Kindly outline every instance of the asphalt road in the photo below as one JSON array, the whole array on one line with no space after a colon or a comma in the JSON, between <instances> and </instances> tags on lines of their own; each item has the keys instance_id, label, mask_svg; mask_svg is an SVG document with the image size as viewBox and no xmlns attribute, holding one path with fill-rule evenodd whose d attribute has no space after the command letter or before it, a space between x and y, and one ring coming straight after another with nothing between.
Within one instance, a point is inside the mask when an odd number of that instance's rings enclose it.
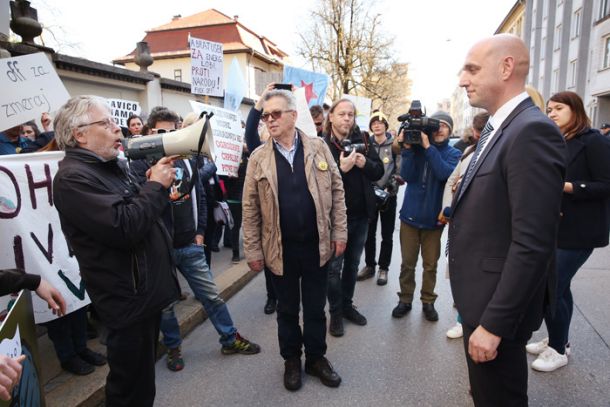
<instances>
[{"instance_id":1,"label":"asphalt road","mask_svg":"<svg viewBox=\"0 0 610 407\"><path fill-rule=\"evenodd\" d=\"M453 308L449 284L444 275L444 258L439 263L437 283L439 322L433 323L424 320L419 302L414 303L413 311L402 319L391 318L391 311L397 302L398 278L400 263L397 220L393 258L387 287L378 287L373 279L357 283L355 303L368 320L368 325L360 327L345 321L346 335L341 338L328 337L328 357L344 380L338 389L325 388L317 378L304 375L303 387L296 393L286 391L282 385L283 361L279 354L275 315L264 315L265 289L263 274L257 277L227 303L240 333L262 346L262 353L253 356L221 355L218 334L207 320L184 340L183 350L186 366L182 372L171 372L166 368L164 358L157 363L157 406L466 406L473 405L469 396L465 359L461 340L449 340L444 334L454 323L457 311ZM529 393L531 406L610 406L610 248L597 250L577 275L572 285L576 305L572 323L571 338L572 354L569 365L553 373L540 373L529 370ZM543 328L533 336L539 340L546 336ZM535 358L528 356L530 363Z\"/></svg>"}]
</instances>

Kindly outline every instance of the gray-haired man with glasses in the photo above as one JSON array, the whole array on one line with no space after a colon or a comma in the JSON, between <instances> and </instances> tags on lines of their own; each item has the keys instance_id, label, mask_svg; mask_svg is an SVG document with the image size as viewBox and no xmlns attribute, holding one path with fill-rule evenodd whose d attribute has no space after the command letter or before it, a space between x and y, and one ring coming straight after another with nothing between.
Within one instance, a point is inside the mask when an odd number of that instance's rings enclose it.
<instances>
[{"instance_id":1,"label":"gray-haired man with glasses","mask_svg":"<svg viewBox=\"0 0 610 407\"><path fill-rule=\"evenodd\" d=\"M155 394L155 365L161 310L179 297L179 289L171 258L172 241L161 219L161 215L168 205L168 189L175 178L174 157L164 157L148 171L148 180L139 188L127 175L118 157L122 136L120 128L112 119L104 99L93 96L78 96L69 100L58 112L54 122L57 144L66 154L54 179L53 188L54 200L65 236L78 261L81 274L92 302L108 329L107 352L110 370L106 385L106 405L119 406L153 406Z\"/></svg>"}]
</instances>

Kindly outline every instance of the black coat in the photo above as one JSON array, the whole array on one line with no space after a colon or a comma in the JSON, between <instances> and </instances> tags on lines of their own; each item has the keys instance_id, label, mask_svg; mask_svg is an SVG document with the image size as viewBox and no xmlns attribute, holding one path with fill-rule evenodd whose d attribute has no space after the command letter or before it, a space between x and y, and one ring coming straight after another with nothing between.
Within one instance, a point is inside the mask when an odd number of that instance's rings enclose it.
<instances>
[{"instance_id":1,"label":"black coat","mask_svg":"<svg viewBox=\"0 0 610 407\"><path fill-rule=\"evenodd\" d=\"M358 176L362 184L362 191L364 191L364 197L367 217L372 220L376 215L377 207L372 182L381 179L384 173L384 167L378 154L376 149L369 145L366 154L366 165L361 169L355 166L347 174L340 171L342 177L344 181L345 193L345 201L349 221L350 215L350 207L354 206L356 200L361 200L364 198L355 193L345 186L345 176ZM338 167L340 168L339 161L341 150L338 141L330 135L325 135L324 138L335 160ZM348 137L352 144L357 144L366 143L359 129L356 127Z\"/></svg>"},{"instance_id":2,"label":"black coat","mask_svg":"<svg viewBox=\"0 0 610 407\"><path fill-rule=\"evenodd\" d=\"M552 305L555 288L555 276L554 257L565 171L566 153L565 143L557 127L527 98L516 107L499 127L473 167L474 175L468 182L464 181L461 186L463 194L456 193L449 230L449 265L451 285L456 305L465 324L475 329L479 324L495 335L510 339L526 340L540 325L547 306Z\"/></svg>"},{"instance_id":3,"label":"black coat","mask_svg":"<svg viewBox=\"0 0 610 407\"><path fill-rule=\"evenodd\" d=\"M610 139L602 135L596 129L589 129L567 141L568 155L568 164L566 174L566 182L572 182L574 190L572 194L564 193L561 210L562 214L558 234L558 247L564 249L581 249L607 246L609 242L610 220Z\"/></svg>"},{"instance_id":4,"label":"black coat","mask_svg":"<svg viewBox=\"0 0 610 407\"><path fill-rule=\"evenodd\" d=\"M66 150L66 156L59 164L59 169L53 181L54 203L59 213L62 229L69 246L77 258L81 274L90 297L103 321L111 328L120 329L154 315L179 297L179 288L171 257L171 239L161 219L161 215L168 205L168 191L158 182L147 182L140 188L129 179L117 160L104 162L86 149L73 148Z\"/></svg>"}]
</instances>

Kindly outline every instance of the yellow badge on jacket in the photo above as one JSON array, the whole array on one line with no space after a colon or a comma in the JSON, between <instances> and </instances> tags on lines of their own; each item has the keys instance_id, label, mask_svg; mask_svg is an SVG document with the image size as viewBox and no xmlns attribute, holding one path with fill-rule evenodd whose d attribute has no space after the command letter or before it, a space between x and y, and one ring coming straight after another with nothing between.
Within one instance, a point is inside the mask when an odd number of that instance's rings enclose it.
<instances>
[{"instance_id":1,"label":"yellow badge on jacket","mask_svg":"<svg viewBox=\"0 0 610 407\"><path fill-rule=\"evenodd\" d=\"M388 164L390 161L389 156L388 158L387 156L383 158L383 162L384 164Z\"/></svg>"},{"instance_id":2,"label":"yellow badge on jacket","mask_svg":"<svg viewBox=\"0 0 610 407\"><path fill-rule=\"evenodd\" d=\"M327 162L322 161L318 163L318 167L321 171L325 171L328 170L328 166Z\"/></svg>"}]
</instances>

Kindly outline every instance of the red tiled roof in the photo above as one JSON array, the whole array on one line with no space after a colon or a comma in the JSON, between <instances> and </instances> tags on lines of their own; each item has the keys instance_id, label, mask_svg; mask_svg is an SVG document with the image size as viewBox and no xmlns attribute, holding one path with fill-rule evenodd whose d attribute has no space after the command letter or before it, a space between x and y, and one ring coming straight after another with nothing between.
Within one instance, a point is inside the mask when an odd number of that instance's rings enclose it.
<instances>
[{"instance_id":1,"label":"red tiled roof","mask_svg":"<svg viewBox=\"0 0 610 407\"><path fill-rule=\"evenodd\" d=\"M148 44L153 58L180 54L184 52L187 56L189 49L188 38L189 34L193 37L221 43L225 52L230 51L253 51L263 58L270 60L281 60L288 55L278 48L275 44L265 37L260 36L244 26L240 22L230 18L214 9L210 9L201 13L186 17L176 19L169 23L147 31L144 39ZM135 48L131 53L113 61L117 64L134 61Z\"/></svg>"}]
</instances>

